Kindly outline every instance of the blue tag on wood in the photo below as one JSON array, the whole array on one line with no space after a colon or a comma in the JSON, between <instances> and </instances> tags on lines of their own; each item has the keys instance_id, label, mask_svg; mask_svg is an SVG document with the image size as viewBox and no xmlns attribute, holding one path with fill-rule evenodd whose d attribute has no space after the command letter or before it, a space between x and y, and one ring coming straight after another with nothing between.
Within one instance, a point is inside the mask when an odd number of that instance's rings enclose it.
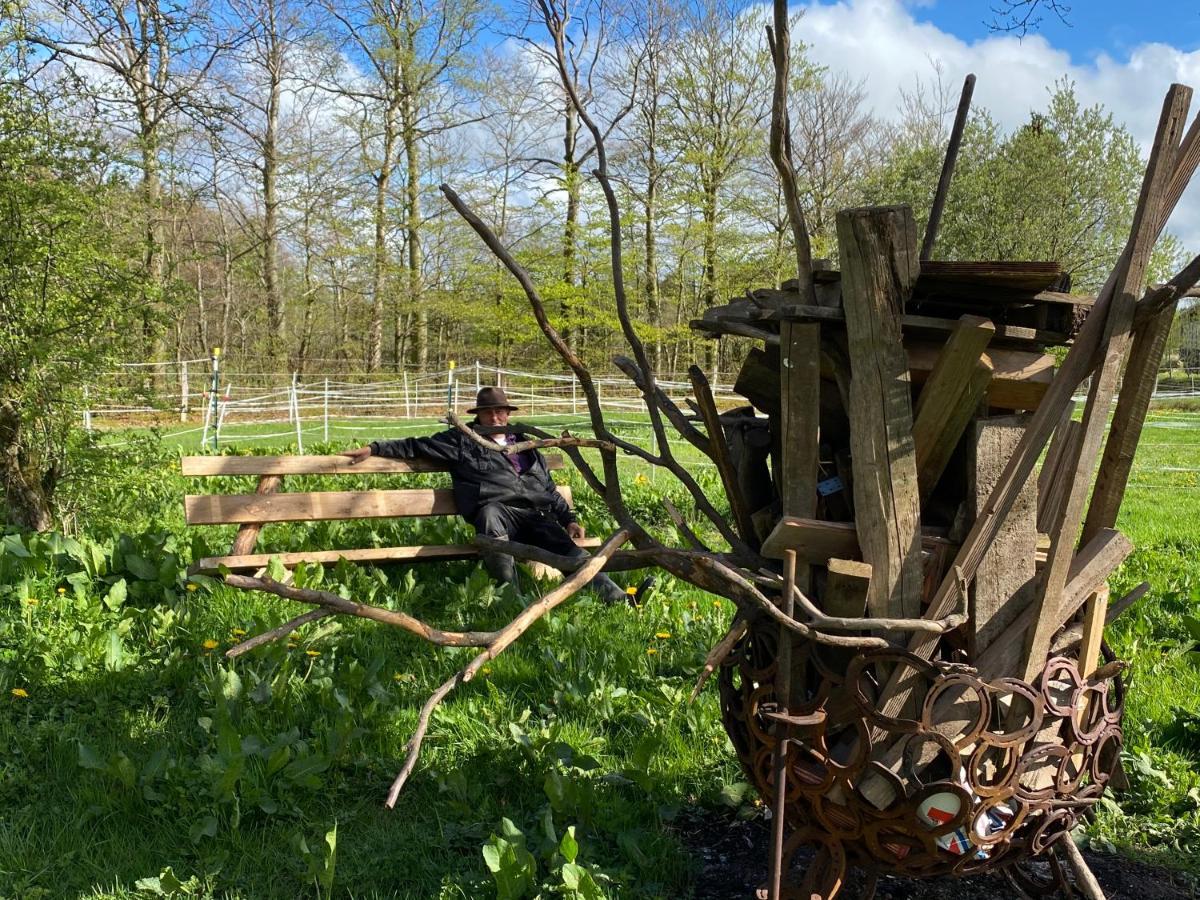
<instances>
[{"instance_id":1,"label":"blue tag on wood","mask_svg":"<svg viewBox=\"0 0 1200 900\"><path fill-rule=\"evenodd\" d=\"M839 476L834 476L825 480L818 482L817 489L821 496L826 496L845 489L842 481Z\"/></svg>"}]
</instances>

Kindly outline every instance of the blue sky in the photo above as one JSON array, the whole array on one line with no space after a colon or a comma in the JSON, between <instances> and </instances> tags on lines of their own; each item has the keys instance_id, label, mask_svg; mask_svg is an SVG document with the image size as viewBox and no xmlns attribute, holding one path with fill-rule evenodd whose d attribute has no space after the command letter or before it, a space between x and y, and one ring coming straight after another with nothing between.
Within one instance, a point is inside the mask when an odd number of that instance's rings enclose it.
<instances>
[{"instance_id":1,"label":"blue sky","mask_svg":"<svg viewBox=\"0 0 1200 900\"><path fill-rule=\"evenodd\" d=\"M897 117L903 92L940 76L956 98L965 74L977 74L974 107L987 109L998 123L1011 130L1026 122L1031 112L1044 109L1049 89L1060 79L1070 80L1083 104L1101 104L1126 126L1147 154L1165 93L1173 81L1197 88L1192 115L1200 108L1200 0L1148 0L1120 3L1110 0L1074 0L1067 25L1046 14L1038 31L1022 38L989 30L991 1L987 0L816 0L793 3L793 10L803 13L794 35L805 42L809 59L863 83L871 113L884 120ZM1200 180L1196 178L1167 225L1192 253L1200 252Z\"/></svg>"},{"instance_id":2,"label":"blue sky","mask_svg":"<svg viewBox=\"0 0 1200 900\"><path fill-rule=\"evenodd\" d=\"M1042 12L1039 33L1054 46L1066 50L1074 63L1084 63L1101 54L1122 58L1141 45L1164 42L1186 52L1200 50L1200 5L1193 0L1144 0L1140 3L1111 0L1073 0L1066 25L1051 11ZM989 36L987 24L993 18L989 9L996 4L983 0L917 0L910 4L915 17L929 22L963 40L972 41Z\"/></svg>"}]
</instances>

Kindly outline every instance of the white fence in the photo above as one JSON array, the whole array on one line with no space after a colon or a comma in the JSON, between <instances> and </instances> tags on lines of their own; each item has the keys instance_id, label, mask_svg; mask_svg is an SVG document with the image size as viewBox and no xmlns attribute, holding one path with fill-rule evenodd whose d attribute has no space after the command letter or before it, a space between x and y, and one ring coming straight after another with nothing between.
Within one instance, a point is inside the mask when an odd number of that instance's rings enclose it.
<instances>
[{"instance_id":1,"label":"white fence","mask_svg":"<svg viewBox=\"0 0 1200 900\"><path fill-rule=\"evenodd\" d=\"M292 437L302 452L305 442L337 440L340 433L397 432L398 420L403 428L423 429L450 409L460 412L471 404L480 386L501 385L523 419L544 419L586 425L586 397L574 375L533 373L476 364L427 373L310 375L245 372L201 369L209 360L192 360L149 371L149 366L131 365L114 374L108 385L90 390L85 425L90 428L108 428L178 417L184 428L172 430L175 435L199 432L202 446L213 448L224 444ZM593 379L604 412L613 425L645 428L645 420L632 419L646 410L638 389L626 378L606 377ZM715 399L721 408L747 403L714 375L710 379ZM659 386L682 408L692 389L687 382L659 381Z\"/></svg>"}]
</instances>

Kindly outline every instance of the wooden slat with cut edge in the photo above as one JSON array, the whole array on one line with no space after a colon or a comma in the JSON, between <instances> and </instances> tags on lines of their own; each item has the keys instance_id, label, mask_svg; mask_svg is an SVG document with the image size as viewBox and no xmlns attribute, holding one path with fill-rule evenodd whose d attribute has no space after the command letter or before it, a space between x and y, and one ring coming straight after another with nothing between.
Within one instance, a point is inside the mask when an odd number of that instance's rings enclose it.
<instances>
[{"instance_id":1,"label":"wooden slat with cut edge","mask_svg":"<svg viewBox=\"0 0 1200 900\"><path fill-rule=\"evenodd\" d=\"M452 491L445 489L398 490L323 492L259 495L189 495L185 497L186 518L189 525L259 523L448 515L458 514ZM570 486L558 486L558 491L569 504L571 500Z\"/></svg>"},{"instance_id":2,"label":"wooden slat with cut edge","mask_svg":"<svg viewBox=\"0 0 1200 900\"><path fill-rule=\"evenodd\" d=\"M732 511L738 534L750 546L757 545L758 540L751 515L740 489L725 435L707 377L697 365L689 366L689 375L698 408L708 433L714 461Z\"/></svg>"},{"instance_id":3,"label":"wooden slat with cut edge","mask_svg":"<svg viewBox=\"0 0 1200 900\"><path fill-rule=\"evenodd\" d=\"M923 574L920 563L920 506L912 432L913 423L909 368L902 341L900 319L920 270L912 210L906 206L847 209L837 213L837 234L842 267L842 291L850 366L849 407L855 522L864 558L873 567L868 606L872 615L883 617L919 617Z\"/></svg>"},{"instance_id":4,"label":"wooden slat with cut edge","mask_svg":"<svg viewBox=\"0 0 1200 900\"><path fill-rule=\"evenodd\" d=\"M989 320L974 316L963 316L943 348L936 364L920 393L914 414L913 439L921 501L926 502L933 492L991 379L992 366L981 358L996 329Z\"/></svg>"},{"instance_id":5,"label":"wooden slat with cut edge","mask_svg":"<svg viewBox=\"0 0 1200 900\"><path fill-rule=\"evenodd\" d=\"M865 613L872 570L868 563L846 559L830 558L827 562L827 577L824 590L821 597L821 608L828 616L847 618L862 617Z\"/></svg>"},{"instance_id":6,"label":"wooden slat with cut edge","mask_svg":"<svg viewBox=\"0 0 1200 900\"><path fill-rule=\"evenodd\" d=\"M348 458L337 455L293 455L286 456L181 456L182 475L191 477L251 475L336 475L397 474L450 471L447 465L423 459L400 460L373 456L353 465ZM563 469L563 457L557 454L547 454L545 458L549 470Z\"/></svg>"},{"instance_id":7,"label":"wooden slat with cut edge","mask_svg":"<svg viewBox=\"0 0 1200 900\"><path fill-rule=\"evenodd\" d=\"M764 557L782 559L786 550L792 549L796 551L799 559L812 564L825 565L829 559L859 560L862 556L854 523L784 517L776 524L771 534L763 544L761 552ZM940 546L952 549L957 545L945 538L934 534L922 534L921 539L922 550L932 550Z\"/></svg>"},{"instance_id":8,"label":"wooden slat with cut edge","mask_svg":"<svg viewBox=\"0 0 1200 900\"><path fill-rule=\"evenodd\" d=\"M479 549L472 544L453 545L418 545L414 546L278 553L262 553L236 556L206 557L196 562L193 569L200 572L216 572L221 565L232 571L254 571L267 565L272 558L278 558L285 568L291 569L302 563L333 565L343 558L354 564L381 563L412 563L472 559L478 557ZM597 538L585 538L575 541L576 545L583 548L599 547L603 541Z\"/></svg>"}]
</instances>

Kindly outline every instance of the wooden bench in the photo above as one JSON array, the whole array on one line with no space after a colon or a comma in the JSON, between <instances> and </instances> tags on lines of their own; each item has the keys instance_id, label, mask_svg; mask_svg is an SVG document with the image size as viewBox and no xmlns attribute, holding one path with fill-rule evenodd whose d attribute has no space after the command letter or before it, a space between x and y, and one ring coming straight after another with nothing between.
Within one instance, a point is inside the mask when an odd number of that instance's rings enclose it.
<instances>
[{"instance_id":1,"label":"wooden bench","mask_svg":"<svg viewBox=\"0 0 1200 900\"><path fill-rule=\"evenodd\" d=\"M266 523L401 517L456 516L458 512L451 489L358 490L280 493L284 476L309 475L391 475L448 471L446 466L419 459L399 460L371 457L352 465L346 457L336 456L189 456L181 458L182 474L187 477L258 476L255 494L202 494L185 496L185 510L187 525L240 525L228 555L195 560L192 571L215 572L221 565L231 571L255 571L265 567L274 556L289 570L302 562L332 564L343 558L352 563L368 564L472 559L480 554L474 544L430 545L276 553L255 552L260 532ZM562 456L550 455L545 460L550 471L563 468ZM582 547L599 547L599 539L585 538L575 542ZM570 486L556 487L569 505L572 499Z\"/></svg>"}]
</instances>

